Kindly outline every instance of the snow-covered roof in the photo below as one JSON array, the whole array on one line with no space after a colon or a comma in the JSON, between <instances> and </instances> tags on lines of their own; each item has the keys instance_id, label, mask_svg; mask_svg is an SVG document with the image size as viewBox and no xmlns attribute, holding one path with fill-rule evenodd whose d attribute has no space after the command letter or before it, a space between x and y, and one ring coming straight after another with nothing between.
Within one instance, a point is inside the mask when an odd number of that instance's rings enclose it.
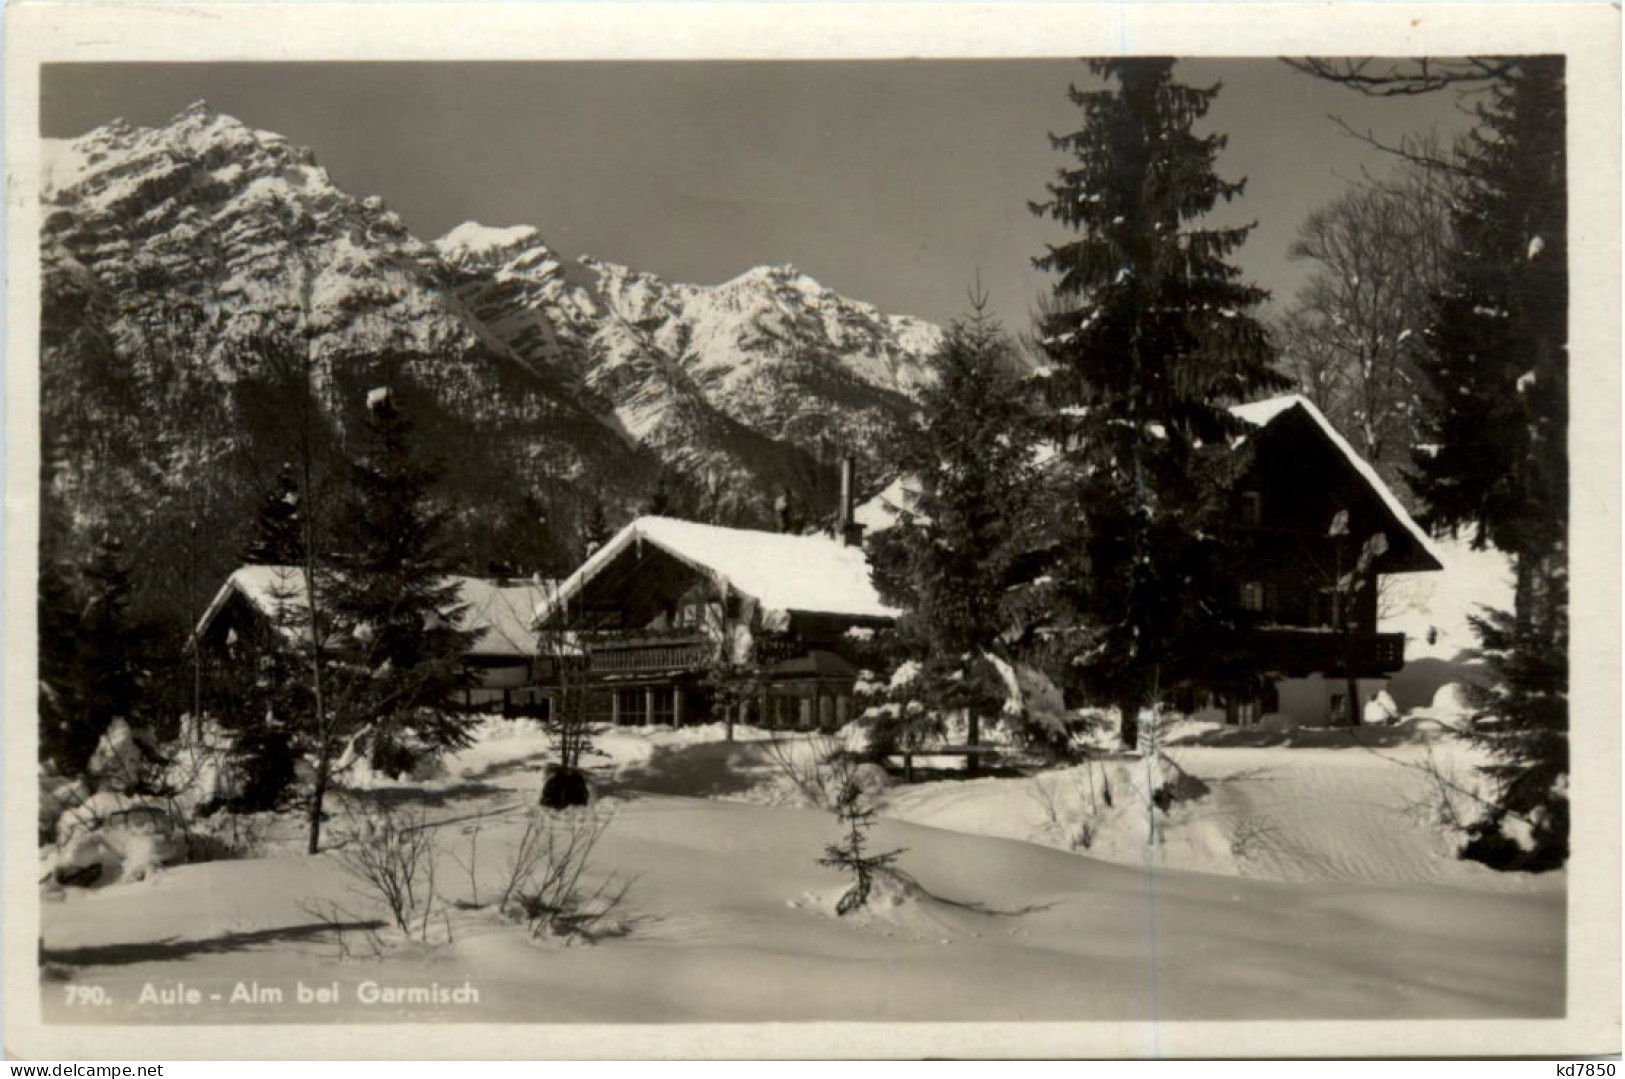
<instances>
[{"instance_id":1,"label":"snow-covered roof","mask_svg":"<svg viewBox=\"0 0 1625 1079\"><path fill-rule=\"evenodd\" d=\"M918 504L920 492L917 480L911 476L900 476L871 498L855 507L853 513L853 520L871 534L880 532L892 527L903 512L912 512Z\"/></svg>"},{"instance_id":2,"label":"snow-covered roof","mask_svg":"<svg viewBox=\"0 0 1625 1079\"><path fill-rule=\"evenodd\" d=\"M465 609L460 620L462 628L476 630L480 635L467 653L471 655L514 657L535 655L537 642L530 626L535 612L552 586L546 582L498 580L459 576L451 578L459 585L459 604ZM296 567L268 565L246 565L233 572L219 590L197 624L195 635L201 636L234 594L241 596L268 618L275 619L284 608L305 609L308 605L303 573Z\"/></svg>"},{"instance_id":3,"label":"snow-covered roof","mask_svg":"<svg viewBox=\"0 0 1625 1079\"><path fill-rule=\"evenodd\" d=\"M540 621L553 610L567 608L581 590L625 551L648 543L758 602L767 622L777 621L790 612L829 614L858 618L894 618L901 612L883 603L870 578L870 567L862 549L822 535L797 535L722 527L664 517L646 516L632 521L600 548L576 572L562 582L551 604L537 613Z\"/></svg>"},{"instance_id":4,"label":"snow-covered roof","mask_svg":"<svg viewBox=\"0 0 1625 1079\"><path fill-rule=\"evenodd\" d=\"M1314 422L1332 445L1364 480L1398 523L1437 564L1444 565L1444 560L1434 542L1415 521L1376 471L1337 430L1313 402L1301 395L1291 394L1232 406L1229 412L1248 424L1261 429L1296 408L1301 408ZM898 478L878 494L855 509L854 517L871 535L892 527L902 512L913 511L920 497L918 477L906 475Z\"/></svg>"},{"instance_id":5,"label":"snow-covered roof","mask_svg":"<svg viewBox=\"0 0 1625 1079\"><path fill-rule=\"evenodd\" d=\"M481 636L470 650L471 654L498 655L530 655L536 652L536 635L531 626L536 611L555 585L551 582L546 582L460 577L460 600L468 608L464 619L467 627L482 630Z\"/></svg>"},{"instance_id":6,"label":"snow-covered roof","mask_svg":"<svg viewBox=\"0 0 1625 1079\"><path fill-rule=\"evenodd\" d=\"M1376 471L1341 434L1314 403L1302 395L1292 394L1234 406L1229 410L1239 418L1261 429L1293 409L1300 408L1315 422L1330 442L1365 481L1391 514L1429 557L1442 566L1444 559L1427 534L1415 521Z\"/></svg>"},{"instance_id":7,"label":"snow-covered roof","mask_svg":"<svg viewBox=\"0 0 1625 1079\"><path fill-rule=\"evenodd\" d=\"M1308 404L1312 407L1312 403L1300 395L1286 395L1233 406L1228 410L1236 417L1255 426L1263 427L1280 415L1300 403Z\"/></svg>"}]
</instances>

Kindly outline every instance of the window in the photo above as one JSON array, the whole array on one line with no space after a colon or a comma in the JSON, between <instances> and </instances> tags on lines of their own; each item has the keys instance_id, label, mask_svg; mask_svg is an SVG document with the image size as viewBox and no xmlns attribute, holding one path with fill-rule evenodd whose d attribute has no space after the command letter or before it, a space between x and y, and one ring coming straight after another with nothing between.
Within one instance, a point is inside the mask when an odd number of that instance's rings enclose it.
<instances>
[{"instance_id":1,"label":"window","mask_svg":"<svg viewBox=\"0 0 1625 1079\"><path fill-rule=\"evenodd\" d=\"M640 688L615 689L616 699L616 708L615 719L621 725L642 725L648 722L648 714L646 708L647 701L644 689Z\"/></svg>"},{"instance_id":2,"label":"window","mask_svg":"<svg viewBox=\"0 0 1625 1079\"><path fill-rule=\"evenodd\" d=\"M1262 508L1262 494L1257 491L1249 490L1242 493L1241 514L1241 519L1244 526L1250 528L1258 528L1262 526L1263 519Z\"/></svg>"},{"instance_id":3,"label":"window","mask_svg":"<svg viewBox=\"0 0 1625 1079\"><path fill-rule=\"evenodd\" d=\"M1341 628L1341 617L1342 597L1336 588L1321 588L1312 598L1311 623L1326 628Z\"/></svg>"},{"instance_id":4,"label":"window","mask_svg":"<svg viewBox=\"0 0 1625 1079\"><path fill-rule=\"evenodd\" d=\"M1241 591L1241 606L1245 611L1262 613L1265 608L1265 588L1261 582L1251 581L1243 583Z\"/></svg>"},{"instance_id":5,"label":"window","mask_svg":"<svg viewBox=\"0 0 1625 1079\"><path fill-rule=\"evenodd\" d=\"M712 601L710 602L686 602L677 608L672 624L677 628L704 628L710 626L720 626L724 621L722 604Z\"/></svg>"}]
</instances>

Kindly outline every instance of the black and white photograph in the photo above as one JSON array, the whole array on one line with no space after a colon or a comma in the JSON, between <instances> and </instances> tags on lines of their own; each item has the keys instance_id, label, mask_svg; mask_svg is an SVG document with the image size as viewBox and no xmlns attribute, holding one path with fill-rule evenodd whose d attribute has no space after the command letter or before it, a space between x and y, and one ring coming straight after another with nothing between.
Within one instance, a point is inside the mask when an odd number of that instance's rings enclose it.
<instances>
[{"instance_id":1,"label":"black and white photograph","mask_svg":"<svg viewBox=\"0 0 1625 1079\"><path fill-rule=\"evenodd\" d=\"M1065 54L598 58L49 57L26 73L38 154L7 168L34 211L13 228L13 333L7 405L38 417L25 441L9 429L7 551L8 679L9 885L37 914L6 937L28 962L40 1029L244 1027L249 1057L256 1025L509 1024L511 1029L778 1024L1146 1025L1568 1020L1618 996L1618 216L1587 232L1573 177L1597 169L1618 210L1618 55L1601 112L1576 108L1584 84L1565 48L1360 52L1324 34L1314 55L1123 47ZM1616 350L1577 354L1577 293L1615 289L1590 338ZM1599 997L1576 993L1575 966L1602 945ZM1618 1014L1569 1050L1618 1052ZM1571 592L1601 627L1571 648ZM1105 1055L1156 1055L1156 1037L1121 1035ZM1585 395L1615 426L1577 435ZM1588 115L1613 139L1589 165ZM370 1053L413 1053L375 1033Z\"/></svg>"}]
</instances>

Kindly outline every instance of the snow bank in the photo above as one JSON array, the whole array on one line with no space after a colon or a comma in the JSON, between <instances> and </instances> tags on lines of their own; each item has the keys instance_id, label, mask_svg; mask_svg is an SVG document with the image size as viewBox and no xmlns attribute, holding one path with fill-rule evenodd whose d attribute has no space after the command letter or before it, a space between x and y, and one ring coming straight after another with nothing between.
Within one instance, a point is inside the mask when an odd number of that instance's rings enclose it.
<instances>
[{"instance_id":1,"label":"snow bank","mask_svg":"<svg viewBox=\"0 0 1625 1079\"><path fill-rule=\"evenodd\" d=\"M893 788L880 810L885 816L951 829L1040 843L1116 862L1293 882L1364 881L1453 884L1515 890L1530 886L1528 876L1500 874L1456 858L1460 839L1445 817L1473 817L1471 798L1455 798L1447 813L1429 769L1461 788L1473 788L1480 756L1436 724L1417 717L1384 732L1398 743L1364 750L1344 739L1342 748L1180 746L1169 754L1210 789L1204 796L1177 804L1159 818L1158 843L1151 844L1146 794L1159 780L1142 758L1115 758L1027 777L940 782Z\"/></svg>"},{"instance_id":2,"label":"snow bank","mask_svg":"<svg viewBox=\"0 0 1625 1079\"><path fill-rule=\"evenodd\" d=\"M188 847L185 827L168 806L160 800L103 790L64 812L56 824L56 847L45 852L44 874L59 882L96 884L147 879L162 866L185 861Z\"/></svg>"},{"instance_id":3,"label":"snow bank","mask_svg":"<svg viewBox=\"0 0 1625 1079\"><path fill-rule=\"evenodd\" d=\"M1435 694L1431 703L1426 710L1417 714L1444 724L1458 727L1469 722L1477 710L1469 698L1466 690L1461 684L1451 682L1441 686Z\"/></svg>"},{"instance_id":4,"label":"snow bank","mask_svg":"<svg viewBox=\"0 0 1625 1079\"><path fill-rule=\"evenodd\" d=\"M114 720L100 739L90 759L86 770L91 783L99 790L128 791L140 785L149 770L150 764L158 759L150 735L145 732L137 732L123 717Z\"/></svg>"},{"instance_id":5,"label":"snow bank","mask_svg":"<svg viewBox=\"0 0 1625 1079\"><path fill-rule=\"evenodd\" d=\"M163 778L164 788L177 792L176 802L190 813L201 807L223 804L240 795L243 787L243 777L231 758L235 739L216 722L208 719L199 723L188 716L182 718L182 735L166 748L167 763Z\"/></svg>"}]
</instances>

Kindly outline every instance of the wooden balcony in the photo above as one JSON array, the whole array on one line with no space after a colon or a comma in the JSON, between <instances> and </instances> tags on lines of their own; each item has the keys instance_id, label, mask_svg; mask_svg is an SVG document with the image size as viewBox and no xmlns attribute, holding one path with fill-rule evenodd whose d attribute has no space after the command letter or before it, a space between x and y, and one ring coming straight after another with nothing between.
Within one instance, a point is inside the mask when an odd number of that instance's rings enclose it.
<instances>
[{"instance_id":1,"label":"wooden balcony","mask_svg":"<svg viewBox=\"0 0 1625 1079\"><path fill-rule=\"evenodd\" d=\"M603 636L587 642L588 670L591 675L602 677L667 674L704 668L711 663L715 652L714 643L698 632L677 634L670 633L646 635Z\"/></svg>"},{"instance_id":2,"label":"wooden balcony","mask_svg":"<svg viewBox=\"0 0 1625 1079\"><path fill-rule=\"evenodd\" d=\"M1283 671L1289 676L1301 676L1316 672L1326 674L1347 675L1346 666L1351 658L1355 675L1374 677L1398 671L1404 664L1404 633L1354 633L1352 643L1341 633L1320 629L1271 626L1254 630L1249 636L1250 650L1264 669Z\"/></svg>"}]
</instances>

